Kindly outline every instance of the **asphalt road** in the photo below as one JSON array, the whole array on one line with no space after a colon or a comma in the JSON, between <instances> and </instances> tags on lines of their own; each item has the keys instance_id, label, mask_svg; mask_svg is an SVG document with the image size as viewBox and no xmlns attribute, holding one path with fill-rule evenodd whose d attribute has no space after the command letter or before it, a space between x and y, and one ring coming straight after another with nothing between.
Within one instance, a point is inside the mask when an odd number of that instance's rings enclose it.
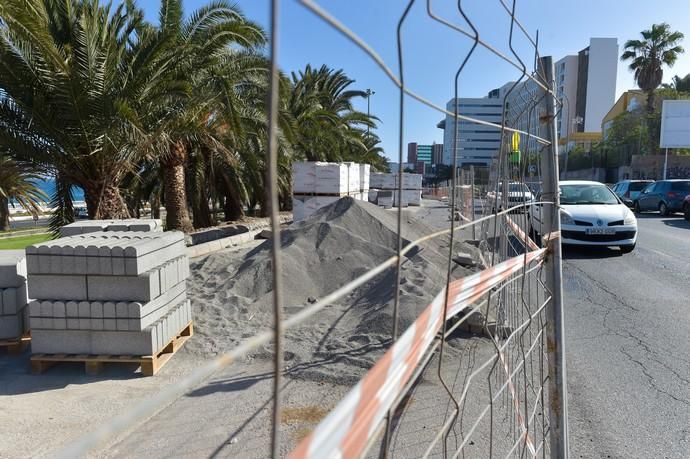
<instances>
[{"instance_id":1,"label":"asphalt road","mask_svg":"<svg viewBox=\"0 0 690 459\"><path fill-rule=\"evenodd\" d=\"M571 458L690 458L690 223L679 216L663 218L652 213L639 217L639 237L636 250L624 256L616 249L594 250L567 250L564 255L564 289L566 312L566 353L568 370L569 421Z\"/></svg>"}]
</instances>

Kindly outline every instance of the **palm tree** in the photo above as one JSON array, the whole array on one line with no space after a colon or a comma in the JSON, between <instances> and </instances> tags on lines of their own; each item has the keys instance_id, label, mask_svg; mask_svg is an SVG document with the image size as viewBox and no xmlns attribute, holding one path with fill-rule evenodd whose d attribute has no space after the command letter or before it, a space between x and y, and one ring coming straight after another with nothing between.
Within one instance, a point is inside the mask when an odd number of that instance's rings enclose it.
<instances>
[{"instance_id":1,"label":"palm tree","mask_svg":"<svg viewBox=\"0 0 690 459\"><path fill-rule=\"evenodd\" d=\"M665 23L651 25L652 29L641 31L642 40L628 40L624 46L625 50L620 59L631 61L629 67L634 73L635 79L639 87L648 94L646 104L650 152L655 150L658 136L653 126L653 119L655 96L655 91L661 83L663 78L663 66L673 67L679 55L685 51L678 43L685 37L681 32L671 30L669 25Z\"/></svg>"},{"instance_id":2,"label":"palm tree","mask_svg":"<svg viewBox=\"0 0 690 459\"><path fill-rule=\"evenodd\" d=\"M9 206L10 202L15 202L25 209L37 214L40 211L39 202L45 202L47 198L45 194L35 183L42 178L34 172L30 164L15 161L7 155L0 154L0 231L6 231L10 229L9 214Z\"/></svg>"},{"instance_id":3,"label":"palm tree","mask_svg":"<svg viewBox=\"0 0 690 459\"><path fill-rule=\"evenodd\" d=\"M66 188L77 185L83 188L90 218L120 218L129 216L120 192L119 183L130 167L132 151L126 147L128 137L136 131L122 122L128 106L123 101L134 99L147 90L147 75L141 75L133 67L138 58L135 46L144 30L143 14L130 0L113 9L110 4L102 5L96 0L3 0L0 4L0 134L0 143L9 148L15 156L33 164L35 170L59 174L61 182Z\"/></svg>"},{"instance_id":4,"label":"palm tree","mask_svg":"<svg viewBox=\"0 0 690 459\"><path fill-rule=\"evenodd\" d=\"M228 155L232 154L220 140L220 128L228 118L232 119L241 102L237 96L236 81L232 81L227 75L237 63L252 59L245 50L252 50L266 42L261 28L244 17L236 6L222 0L218 0L196 11L184 20L181 0L162 0L160 12L160 23L142 43L140 47L158 86L171 94L166 101L149 101L146 95L137 101L132 101L132 122L140 128L143 136L134 147L149 160L159 161L163 177L167 229L179 229L187 232L193 229L188 207L185 167L192 152L201 150L220 151ZM260 70L244 68L247 72L245 80ZM155 71L165 66L165 72Z\"/></svg>"},{"instance_id":5,"label":"palm tree","mask_svg":"<svg viewBox=\"0 0 690 459\"><path fill-rule=\"evenodd\" d=\"M304 71L292 74L292 82L293 86L288 103L289 110L294 118L296 134L293 147L298 158L314 161L345 161L354 152L365 152L369 148L364 144L365 127L373 128L375 118L354 109L353 100L357 97L368 97L365 91L348 89L354 82L341 70L333 70L324 65L317 69L307 65Z\"/></svg>"}]
</instances>

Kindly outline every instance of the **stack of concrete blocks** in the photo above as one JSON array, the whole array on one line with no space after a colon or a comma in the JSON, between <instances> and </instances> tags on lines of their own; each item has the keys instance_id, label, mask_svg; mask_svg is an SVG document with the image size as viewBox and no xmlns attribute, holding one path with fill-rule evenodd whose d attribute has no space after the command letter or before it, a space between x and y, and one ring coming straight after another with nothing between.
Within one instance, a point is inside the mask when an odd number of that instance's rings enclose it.
<instances>
[{"instance_id":1,"label":"stack of concrete blocks","mask_svg":"<svg viewBox=\"0 0 690 459\"><path fill-rule=\"evenodd\" d=\"M95 232L111 231L112 232L134 231L139 232L159 232L163 231L163 226L160 219L125 219L121 220L84 220L75 222L64 226L60 228L60 237L66 237Z\"/></svg>"},{"instance_id":2,"label":"stack of concrete blocks","mask_svg":"<svg viewBox=\"0 0 690 459\"><path fill-rule=\"evenodd\" d=\"M114 355L156 355L191 322L191 307L186 295L186 280L189 276L189 265L185 250L184 235L180 232L126 232L109 231L82 234L27 247L28 288L30 300L29 307L33 353L48 353Z\"/></svg>"},{"instance_id":3,"label":"stack of concrete blocks","mask_svg":"<svg viewBox=\"0 0 690 459\"><path fill-rule=\"evenodd\" d=\"M28 330L27 285L26 279L27 273L26 259L24 250L9 250L0 252L0 339L9 340L22 337Z\"/></svg>"},{"instance_id":4,"label":"stack of concrete blocks","mask_svg":"<svg viewBox=\"0 0 690 459\"><path fill-rule=\"evenodd\" d=\"M343 197L348 196L362 200L365 195L362 190L362 165L355 163L301 162L294 162L292 166L293 180L293 194L292 198L293 210L293 221L299 221L305 219L317 210L334 202Z\"/></svg>"},{"instance_id":5,"label":"stack of concrete blocks","mask_svg":"<svg viewBox=\"0 0 690 459\"><path fill-rule=\"evenodd\" d=\"M399 179L398 174L392 173L371 173L370 180L370 184L369 201L385 208L396 206L406 207L409 205L417 206L421 205L422 174L417 174L403 173L402 184L401 203L398 202L398 183Z\"/></svg>"}]
</instances>

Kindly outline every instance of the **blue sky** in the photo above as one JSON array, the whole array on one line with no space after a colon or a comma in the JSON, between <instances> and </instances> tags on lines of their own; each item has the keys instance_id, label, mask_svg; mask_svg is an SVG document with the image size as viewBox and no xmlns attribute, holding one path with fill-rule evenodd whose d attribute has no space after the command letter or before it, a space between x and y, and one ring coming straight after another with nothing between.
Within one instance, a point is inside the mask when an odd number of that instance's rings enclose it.
<instances>
[{"instance_id":1,"label":"blue sky","mask_svg":"<svg viewBox=\"0 0 690 459\"><path fill-rule=\"evenodd\" d=\"M647 0L517 0L517 17L533 35L539 29L540 55L552 55L556 60L568 54L574 54L588 45L590 37L617 37L620 49L627 39L638 38L639 31L650 27L653 23L666 22L687 36L684 45L688 51L672 69L665 71L664 82L676 74L683 75L690 73L690 11L685 0L666 0L654 2ZM382 120L378 132L387 156L395 161L398 155L398 127L399 91L373 61L361 50L295 0L283 0L281 4L280 67L287 72L301 69L308 63L317 66L323 64L344 69L359 89L371 88L377 93L371 97L371 111ZM427 0L416 0L405 23L403 33L404 73L407 86L442 107L452 97L455 71L470 48L470 40L432 20L426 14ZM397 73L396 26L408 1L402 0L319 0L318 4L346 25L375 49L388 65ZM518 77L520 72L479 47L460 77L459 96L464 97L481 97L490 90ZM465 0L463 4L468 15L478 29L481 37L503 52L509 55L508 38L509 18L499 0ZM405 103L404 152L408 141L423 143L442 142L442 131L435 126L443 115L408 98ZM269 0L238 0L238 5L249 18L268 28ZM431 0L433 10L451 22L468 29L456 8L457 2L446 0ZM626 64L619 62L617 88L617 95L636 86ZM523 60L530 65L533 61L533 55L525 39L516 34L514 44ZM155 0L139 0L150 20L156 21L159 2ZM186 14L203 4L206 0L184 0ZM366 111L366 100L361 100L359 107ZM512 0L504 0L506 4L512 5Z\"/></svg>"}]
</instances>

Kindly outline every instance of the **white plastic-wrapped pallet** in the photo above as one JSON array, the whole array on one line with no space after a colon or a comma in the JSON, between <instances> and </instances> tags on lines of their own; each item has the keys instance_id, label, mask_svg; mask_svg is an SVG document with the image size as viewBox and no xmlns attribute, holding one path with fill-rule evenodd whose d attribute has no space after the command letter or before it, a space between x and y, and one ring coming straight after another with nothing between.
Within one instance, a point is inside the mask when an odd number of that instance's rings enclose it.
<instances>
[{"instance_id":1,"label":"white plastic-wrapped pallet","mask_svg":"<svg viewBox=\"0 0 690 459\"><path fill-rule=\"evenodd\" d=\"M293 189L293 193L298 194L312 194L316 192L315 188L316 182L316 162L294 162L292 165Z\"/></svg>"},{"instance_id":2,"label":"white plastic-wrapped pallet","mask_svg":"<svg viewBox=\"0 0 690 459\"><path fill-rule=\"evenodd\" d=\"M368 191L370 187L370 164L360 164L359 166L360 172L359 176L360 182L360 191L364 193Z\"/></svg>"},{"instance_id":3,"label":"white plastic-wrapped pallet","mask_svg":"<svg viewBox=\"0 0 690 459\"><path fill-rule=\"evenodd\" d=\"M421 206L421 190L403 190L403 202L408 202L409 205L416 206Z\"/></svg>"},{"instance_id":4,"label":"white plastic-wrapped pallet","mask_svg":"<svg viewBox=\"0 0 690 459\"><path fill-rule=\"evenodd\" d=\"M348 194L353 195L359 194L361 190L360 185L361 182L360 177L360 165L357 163L351 162L346 163L347 164L348 172Z\"/></svg>"},{"instance_id":5,"label":"white plastic-wrapped pallet","mask_svg":"<svg viewBox=\"0 0 690 459\"><path fill-rule=\"evenodd\" d=\"M421 189L422 185L422 175L420 174L404 173L402 181L402 189L415 190Z\"/></svg>"},{"instance_id":6,"label":"white plastic-wrapped pallet","mask_svg":"<svg viewBox=\"0 0 690 459\"><path fill-rule=\"evenodd\" d=\"M338 195L347 194L348 190L348 167L346 164L336 163L316 162L315 166L316 170L316 175L315 194L336 194Z\"/></svg>"}]
</instances>

